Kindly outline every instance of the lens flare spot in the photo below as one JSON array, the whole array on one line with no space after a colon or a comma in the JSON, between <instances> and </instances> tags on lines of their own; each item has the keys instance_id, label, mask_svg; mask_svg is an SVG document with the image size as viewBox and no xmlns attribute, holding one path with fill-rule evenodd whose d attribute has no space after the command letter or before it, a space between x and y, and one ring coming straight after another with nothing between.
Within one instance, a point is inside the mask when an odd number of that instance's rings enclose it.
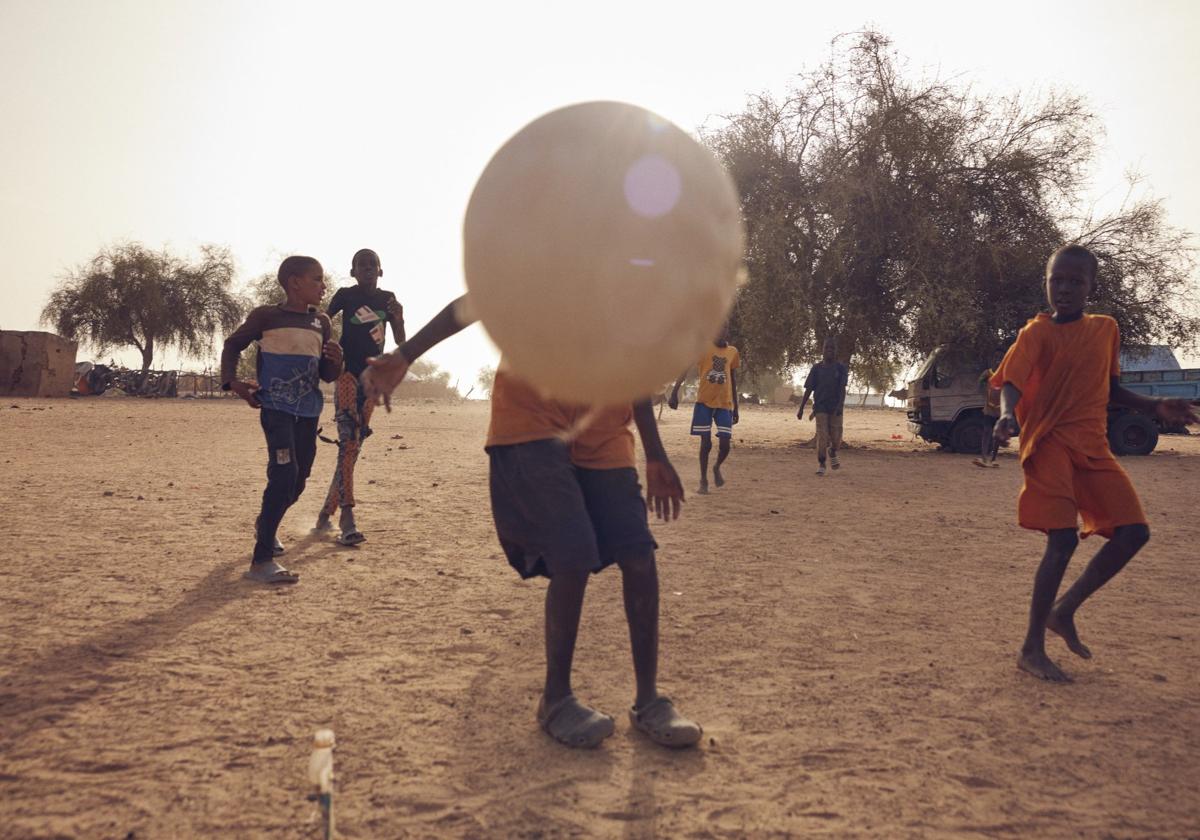
<instances>
[{"instance_id":1,"label":"lens flare spot","mask_svg":"<svg viewBox=\"0 0 1200 840\"><path fill-rule=\"evenodd\" d=\"M627 203L635 213L644 217L653 218L660 217L671 211L678 202L682 189L681 177L676 167L660 154L649 154L635 161L627 170L624 180L624 193Z\"/></svg>"}]
</instances>

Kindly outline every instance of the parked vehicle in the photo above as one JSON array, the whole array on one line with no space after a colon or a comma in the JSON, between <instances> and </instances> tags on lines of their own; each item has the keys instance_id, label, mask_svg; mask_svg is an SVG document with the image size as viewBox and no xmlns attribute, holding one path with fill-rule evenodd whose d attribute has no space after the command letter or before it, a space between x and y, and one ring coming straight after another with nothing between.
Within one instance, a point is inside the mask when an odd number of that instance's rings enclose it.
<instances>
[{"instance_id":1,"label":"parked vehicle","mask_svg":"<svg viewBox=\"0 0 1200 840\"><path fill-rule=\"evenodd\" d=\"M987 365L979 358L950 346L940 346L927 358L905 389L910 430L924 439L956 452L979 453L985 428L992 420L983 414L985 390L980 378ZM1152 396L1171 396L1200 401L1200 369L1182 369L1170 349L1156 347L1147 352L1122 354L1121 384L1130 390ZM1185 428L1162 428L1155 418L1119 406L1110 406L1108 416L1108 436L1111 450L1117 455L1145 455L1155 450L1160 433L1187 433Z\"/></svg>"}]
</instances>

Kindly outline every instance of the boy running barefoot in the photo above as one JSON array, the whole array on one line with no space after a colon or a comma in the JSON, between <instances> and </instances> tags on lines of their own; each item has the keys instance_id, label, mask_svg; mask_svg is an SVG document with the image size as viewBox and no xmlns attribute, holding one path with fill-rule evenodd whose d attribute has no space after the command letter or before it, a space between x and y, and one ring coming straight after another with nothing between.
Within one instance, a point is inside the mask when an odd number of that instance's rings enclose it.
<instances>
[{"instance_id":1,"label":"boy running barefoot","mask_svg":"<svg viewBox=\"0 0 1200 840\"><path fill-rule=\"evenodd\" d=\"M614 732L614 719L583 704L571 692L571 669L583 600L589 576L614 563L621 571L637 691L630 717L633 726L661 745L687 747L701 739L701 726L683 717L657 688L659 590L653 540L648 527L647 506L638 484L630 419L636 423L646 456L647 497L657 516L664 521L677 518L685 494L663 449L649 400L604 408L572 405L550 400L506 370L502 361L494 382L487 444L493 517L500 542L510 564L524 578L549 577L545 606L546 679L536 715L540 725L553 739L572 747L594 747ZM410 364L433 346L473 322L465 296L451 304L395 352L372 360L362 379L369 399L381 398L390 409L388 394L403 380Z\"/></svg>"},{"instance_id":2,"label":"boy running barefoot","mask_svg":"<svg viewBox=\"0 0 1200 840\"><path fill-rule=\"evenodd\" d=\"M848 382L848 366L836 360L836 340L831 337L824 341L822 360L813 366L805 382L805 389L796 417L802 420L805 406L813 394L813 409L809 419L816 421L816 444L818 463L817 476L824 476L826 472L826 453L829 453L830 466L835 470L839 469L838 450L842 444L844 404Z\"/></svg>"},{"instance_id":3,"label":"boy running barefoot","mask_svg":"<svg viewBox=\"0 0 1200 840\"><path fill-rule=\"evenodd\" d=\"M1054 683L1071 680L1044 652L1044 638L1047 628L1062 637L1072 652L1087 660L1092 654L1078 637L1074 617L1080 606L1118 573L1148 541L1150 533L1140 501L1130 481L1109 450L1106 433L1107 407L1111 402L1149 414L1168 424L1197 423L1200 419L1186 400L1147 398L1119 386L1120 341L1116 322L1108 316L1084 314L1084 307L1096 281L1098 261L1088 249L1075 245L1060 248L1048 260L1045 291L1053 314L1039 314L1024 327L990 382L1001 389L1001 414L995 425L995 439L1002 444L1019 431L1019 454L1025 480L1017 503L1021 526L1047 533L1047 547L1034 579L1028 631L1017 662L1019 669ZM1066 593L1055 602L1060 583L1080 538L1096 533L1109 539Z\"/></svg>"},{"instance_id":4,"label":"boy running barefoot","mask_svg":"<svg viewBox=\"0 0 1200 840\"><path fill-rule=\"evenodd\" d=\"M278 280L286 293L286 303L255 308L243 323L225 341L222 356L222 388L237 393L253 408L260 409L260 420L268 446L267 486L263 494L250 570L245 577L265 583L296 583L300 577L274 561L274 555L283 551L275 536L285 512L302 494L315 456L317 425L324 403L318 380L333 382L342 371L342 348L331 339L332 325L327 315L316 311L325 291L322 265L312 257L294 256L286 258L279 267ZM258 341L257 382L246 382L235 379L240 353L253 341Z\"/></svg>"},{"instance_id":5,"label":"boy running barefoot","mask_svg":"<svg viewBox=\"0 0 1200 840\"><path fill-rule=\"evenodd\" d=\"M374 404L366 399L359 380L369 358L383 353L387 327L390 323L397 345L404 341L403 309L393 293L378 288L378 279L383 273L379 257L372 249L361 249L352 258L351 276L358 282L356 286L339 289L330 302L327 314L331 319L341 313L343 321L341 341L346 369L337 380L335 392L335 414L338 436L338 460L329 490L315 527L318 532L331 529L330 517L340 507L338 543L349 546L361 544L366 538L357 527L354 515L354 471L363 440L371 433L369 426Z\"/></svg>"},{"instance_id":6,"label":"boy running barefoot","mask_svg":"<svg viewBox=\"0 0 1200 840\"><path fill-rule=\"evenodd\" d=\"M711 432L715 420L719 445L717 461L713 469L714 482L718 488L726 483L720 470L731 451L732 427L739 422L739 413L736 370L740 365L740 357L737 348L728 343L729 334L727 324L712 347L701 358L697 366L699 381L697 399L694 407L691 434L700 438L699 454L701 477L699 494L709 493L708 476L708 460L712 449ZM674 386L667 405L673 410L677 409L679 402L678 391L690 368L681 373Z\"/></svg>"}]
</instances>

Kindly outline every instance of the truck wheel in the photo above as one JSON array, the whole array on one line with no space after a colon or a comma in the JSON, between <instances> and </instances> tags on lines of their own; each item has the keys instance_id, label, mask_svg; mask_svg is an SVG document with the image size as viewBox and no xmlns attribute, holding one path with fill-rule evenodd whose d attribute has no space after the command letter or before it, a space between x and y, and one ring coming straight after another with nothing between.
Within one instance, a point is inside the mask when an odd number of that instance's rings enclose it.
<instances>
[{"instance_id":1,"label":"truck wheel","mask_svg":"<svg viewBox=\"0 0 1200 840\"><path fill-rule=\"evenodd\" d=\"M959 420L950 431L949 444L951 450L959 453L980 454L984 437L989 419L979 414L973 414Z\"/></svg>"},{"instance_id":2,"label":"truck wheel","mask_svg":"<svg viewBox=\"0 0 1200 840\"><path fill-rule=\"evenodd\" d=\"M1149 418L1143 415L1131 412L1120 414L1111 419L1108 425L1108 437L1111 449L1116 455L1149 455L1155 448L1159 438L1159 431L1155 423Z\"/></svg>"}]
</instances>

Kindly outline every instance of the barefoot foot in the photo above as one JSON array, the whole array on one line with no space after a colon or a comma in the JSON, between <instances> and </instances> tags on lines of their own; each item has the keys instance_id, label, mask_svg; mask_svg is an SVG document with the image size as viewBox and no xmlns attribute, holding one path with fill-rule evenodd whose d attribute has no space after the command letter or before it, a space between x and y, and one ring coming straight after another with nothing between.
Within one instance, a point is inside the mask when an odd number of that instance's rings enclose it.
<instances>
[{"instance_id":1,"label":"barefoot foot","mask_svg":"<svg viewBox=\"0 0 1200 840\"><path fill-rule=\"evenodd\" d=\"M719 488L725 485L725 481L721 472L719 468L714 468L713 472L715 485Z\"/></svg>"},{"instance_id":2,"label":"barefoot foot","mask_svg":"<svg viewBox=\"0 0 1200 840\"><path fill-rule=\"evenodd\" d=\"M1039 651L1030 653L1022 652L1019 656L1017 662L1018 668L1040 679L1052 682L1068 683L1074 681L1044 654L1044 652Z\"/></svg>"},{"instance_id":3,"label":"barefoot foot","mask_svg":"<svg viewBox=\"0 0 1200 840\"><path fill-rule=\"evenodd\" d=\"M1063 638L1071 652L1084 659L1092 659L1092 654L1089 648L1081 642L1074 624L1073 615L1061 614L1054 608L1048 618L1046 624L1047 629Z\"/></svg>"},{"instance_id":4,"label":"barefoot foot","mask_svg":"<svg viewBox=\"0 0 1200 840\"><path fill-rule=\"evenodd\" d=\"M697 490L698 494L705 495L709 493L709 486L707 482L702 482Z\"/></svg>"}]
</instances>

